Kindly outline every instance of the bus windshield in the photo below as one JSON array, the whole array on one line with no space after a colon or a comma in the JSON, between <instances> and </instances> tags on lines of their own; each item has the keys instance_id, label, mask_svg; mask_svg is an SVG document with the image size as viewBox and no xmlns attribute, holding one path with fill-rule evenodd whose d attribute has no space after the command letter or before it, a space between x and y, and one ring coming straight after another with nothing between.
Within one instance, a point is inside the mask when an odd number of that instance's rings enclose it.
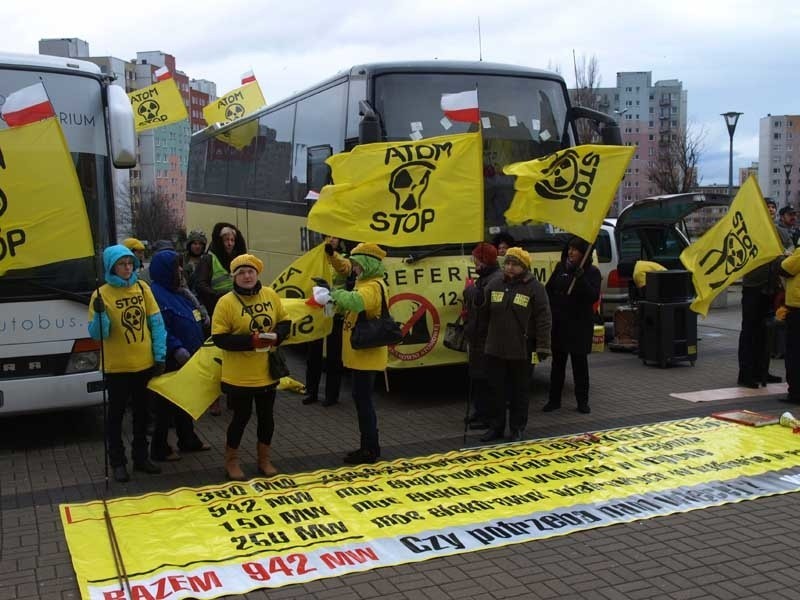
<instances>
[{"instance_id":1,"label":"bus windshield","mask_svg":"<svg viewBox=\"0 0 800 600\"><path fill-rule=\"evenodd\" d=\"M94 77L12 68L0 70L0 98L39 81L44 83L68 143L86 204L94 239L104 245L108 243L110 224L111 190L109 158L107 150L101 82ZM30 269L10 270L0 278L0 299L6 302L40 299L84 297L96 287L94 261L92 257L87 258L61 262ZM0 129L6 125L0 120Z\"/></svg>"},{"instance_id":2,"label":"bus windshield","mask_svg":"<svg viewBox=\"0 0 800 600\"><path fill-rule=\"evenodd\" d=\"M513 177L504 175L501 170L505 165L540 157L572 145L571 131L567 125L567 92L559 81L542 78L517 76L450 73L389 73L375 77L374 88L375 107L381 118L387 142L417 138L416 131L424 138L476 130L476 124L444 121L440 105L441 95L473 89L477 87L484 144L485 212L486 238L506 227L503 215L513 198Z\"/></svg>"}]
</instances>

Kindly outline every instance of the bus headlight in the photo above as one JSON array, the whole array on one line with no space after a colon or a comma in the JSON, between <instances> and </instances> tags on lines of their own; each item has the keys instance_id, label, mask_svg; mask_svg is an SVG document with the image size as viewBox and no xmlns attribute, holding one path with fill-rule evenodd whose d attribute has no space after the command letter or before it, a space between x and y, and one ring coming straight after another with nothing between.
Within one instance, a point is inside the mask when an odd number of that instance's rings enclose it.
<instances>
[{"instance_id":1,"label":"bus headlight","mask_svg":"<svg viewBox=\"0 0 800 600\"><path fill-rule=\"evenodd\" d=\"M86 352L80 352L71 354L67 363L65 370L65 374L70 374L86 372L97 370L99 368L100 360L100 353L97 351L88 351Z\"/></svg>"}]
</instances>

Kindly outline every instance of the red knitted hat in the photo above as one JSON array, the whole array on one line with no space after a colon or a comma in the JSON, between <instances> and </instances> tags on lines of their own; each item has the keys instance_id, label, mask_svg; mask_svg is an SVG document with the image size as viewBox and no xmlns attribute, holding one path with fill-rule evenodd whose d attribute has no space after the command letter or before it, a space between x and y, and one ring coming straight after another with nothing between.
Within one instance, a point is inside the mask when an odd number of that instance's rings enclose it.
<instances>
[{"instance_id":1,"label":"red knitted hat","mask_svg":"<svg viewBox=\"0 0 800 600\"><path fill-rule=\"evenodd\" d=\"M495 246L485 242L481 242L472 250L472 256L482 263L492 267L497 264L497 250Z\"/></svg>"}]
</instances>

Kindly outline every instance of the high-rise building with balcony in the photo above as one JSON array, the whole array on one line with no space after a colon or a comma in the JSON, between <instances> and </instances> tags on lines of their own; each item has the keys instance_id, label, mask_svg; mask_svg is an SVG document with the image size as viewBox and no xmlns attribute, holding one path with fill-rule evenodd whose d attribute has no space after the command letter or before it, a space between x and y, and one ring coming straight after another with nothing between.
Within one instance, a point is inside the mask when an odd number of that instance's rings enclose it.
<instances>
[{"instance_id":1,"label":"high-rise building with balcony","mask_svg":"<svg viewBox=\"0 0 800 600\"><path fill-rule=\"evenodd\" d=\"M594 108L614 117L619 123L624 144L637 146L636 151L618 191L615 205L612 209L612 214L616 214L633 201L663 192L649 179L648 172L656 167L659 156L686 135L687 117L687 91L683 89L682 82L676 79L656 81L653 85L651 71L617 72L616 87L599 88L595 91ZM570 90L574 97L576 91Z\"/></svg>"},{"instance_id":2,"label":"high-rise building with balcony","mask_svg":"<svg viewBox=\"0 0 800 600\"><path fill-rule=\"evenodd\" d=\"M790 203L796 206L800 200L800 115L768 115L760 119L759 128L759 146L758 179L764 197L772 198L780 208Z\"/></svg>"}]
</instances>

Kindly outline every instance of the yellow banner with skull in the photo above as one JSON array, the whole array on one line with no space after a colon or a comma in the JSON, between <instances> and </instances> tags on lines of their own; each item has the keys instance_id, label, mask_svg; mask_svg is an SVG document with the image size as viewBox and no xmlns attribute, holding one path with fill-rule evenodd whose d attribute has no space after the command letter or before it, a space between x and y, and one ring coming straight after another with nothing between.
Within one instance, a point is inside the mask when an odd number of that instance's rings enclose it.
<instances>
[{"instance_id":1,"label":"yellow banner with skull","mask_svg":"<svg viewBox=\"0 0 800 600\"><path fill-rule=\"evenodd\" d=\"M257 80L228 92L203 108L203 116L208 124L219 123L223 125L239 120L265 106L266 102Z\"/></svg>"},{"instance_id":2,"label":"yellow banner with skull","mask_svg":"<svg viewBox=\"0 0 800 600\"><path fill-rule=\"evenodd\" d=\"M700 238L681 253L680 258L684 265L692 274L696 297L690 308L705 317L714 298L732 283L751 271L783 254L784 249L755 178L750 176L735 197L726 215Z\"/></svg>"},{"instance_id":3,"label":"yellow banner with skull","mask_svg":"<svg viewBox=\"0 0 800 600\"><path fill-rule=\"evenodd\" d=\"M504 173L516 176L514 197L505 217L509 224L521 224L530 221L547 222L570 232L590 242L594 241L635 150L635 146L582 145L529 161L511 164L504 168Z\"/></svg>"},{"instance_id":4,"label":"yellow banner with skull","mask_svg":"<svg viewBox=\"0 0 800 600\"><path fill-rule=\"evenodd\" d=\"M334 155L325 161L331 166L334 185L324 186L308 217L308 228L348 240L363 240L395 247L435 244L477 242L484 238L482 144L480 133L476 132L407 142L376 143L357 146L350 152Z\"/></svg>"},{"instance_id":5,"label":"yellow banner with skull","mask_svg":"<svg viewBox=\"0 0 800 600\"><path fill-rule=\"evenodd\" d=\"M181 121L189 117L180 92L174 79L170 78L141 89L128 93L135 117L135 127L137 133L143 131L167 125Z\"/></svg>"}]
</instances>

